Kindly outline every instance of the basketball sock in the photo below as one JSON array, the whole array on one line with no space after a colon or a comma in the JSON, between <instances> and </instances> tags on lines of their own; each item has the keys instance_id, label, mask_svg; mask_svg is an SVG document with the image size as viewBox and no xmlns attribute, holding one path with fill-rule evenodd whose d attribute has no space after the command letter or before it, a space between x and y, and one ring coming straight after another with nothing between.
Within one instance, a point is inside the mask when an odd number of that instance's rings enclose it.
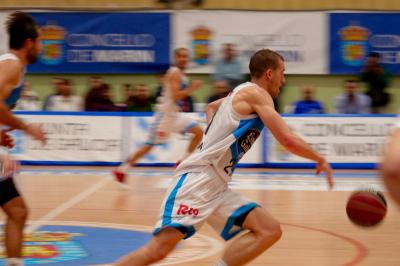
<instances>
[{"instance_id":1,"label":"basketball sock","mask_svg":"<svg viewBox=\"0 0 400 266\"><path fill-rule=\"evenodd\" d=\"M6 266L24 266L24 263L22 259L20 258L7 258L6 261Z\"/></svg>"},{"instance_id":2,"label":"basketball sock","mask_svg":"<svg viewBox=\"0 0 400 266\"><path fill-rule=\"evenodd\" d=\"M126 162L122 164L118 167L118 170L124 173L125 173L129 170L130 166L130 164Z\"/></svg>"},{"instance_id":3,"label":"basketball sock","mask_svg":"<svg viewBox=\"0 0 400 266\"><path fill-rule=\"evenodd\" d=\"M224 260L220 259L215 265L216 266L228 266Z\"/></svg>"}]
</instances>

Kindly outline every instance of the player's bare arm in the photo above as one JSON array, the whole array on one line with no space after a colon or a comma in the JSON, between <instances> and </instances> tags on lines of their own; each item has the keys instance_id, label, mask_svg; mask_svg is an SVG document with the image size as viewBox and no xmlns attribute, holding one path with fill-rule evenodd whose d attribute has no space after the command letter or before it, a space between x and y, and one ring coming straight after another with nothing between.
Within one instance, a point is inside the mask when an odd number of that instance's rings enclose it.
<instances>
[{"instance_id":1,"label":"player's bare arm","mask_svg":"<svg viewBox=\"0 0 400 266\"><path fill-rule=\"evenodd\" d=\"M41 126L37 124L27 124L17 117L13 115L9 108L5 103L5 99L9 96L12 90L18 85L23 66L18 62L14 60L6 60L0 63L0 122L5 125L13 129L17 129L25 131L28 134L39 140L45 142L45 137L41 129Z\"/></svg>"},{"instance_id":2,"label":"player's bare arm","mask_svg":"<svg viewBox=\"0 0 400 266\"><path fill-rule=\"evenodd\" d=\"M321 172L325 172L329 186L333 187L332 172L331 167L324 157L312 149L312 147L290 129L278 113L275 111L273 101L270 95L266 92L256 87L254 87L245 91L238 93L239 98L233 100L234 108L238 113L246 115L253 113L257 113L265 125L277 140L289 151L297 155L317 162L317 174Z\"/></svg>"},{"instance_id":3,"label":"player's bare arm","mask_svg":"<svg viewBox=\"0 0 400 266\"><path fill-rule=\"evenodd\" d=\"M183 90L181 90L182 75L180 71L178 70L172 70L167 77L167 81L169 84L171 91L173 99L177 101L183 99L192 94L192 92L193 92L198 89L203 85L202 81L197 80L193 81L187 89Z\"/></svg>"}]
</instances>

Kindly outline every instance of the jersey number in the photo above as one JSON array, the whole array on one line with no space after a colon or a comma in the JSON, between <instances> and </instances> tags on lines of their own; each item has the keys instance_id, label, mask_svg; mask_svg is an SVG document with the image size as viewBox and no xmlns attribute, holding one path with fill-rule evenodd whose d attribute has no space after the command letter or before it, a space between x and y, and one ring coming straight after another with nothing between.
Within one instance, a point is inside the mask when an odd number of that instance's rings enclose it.
<instances>
[{"instance_id":1,"label":"jersey number","mask_svg":"<svg viewBox=\"0 0 400 266\"><path fill-rule=\"evenodd\" d=\"M224 168L225 173L229 175L230 177L233 173L233 172L235 161L234 159L231 159L229 164L226 166Z\"/></svg>"}]
</instances>

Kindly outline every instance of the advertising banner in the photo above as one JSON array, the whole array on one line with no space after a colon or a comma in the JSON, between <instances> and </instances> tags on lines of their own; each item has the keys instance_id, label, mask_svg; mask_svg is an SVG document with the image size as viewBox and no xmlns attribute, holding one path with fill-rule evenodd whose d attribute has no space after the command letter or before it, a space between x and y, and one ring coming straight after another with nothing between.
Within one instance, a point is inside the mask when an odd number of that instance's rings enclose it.
<instances>
[{"instance_id":1,"label":"advertising banner","mask_svg":"<svg viewBox=\"0 0 400 266\"><path fill-rule=\"evenodd\" d=\"M157 73L169 67L170 47L170 15L166 13L100 13L78 12L40 12L31 14L41 27L42 35L41 39L43 50L37 63L28 67L28 71L32 73Z\"/></svg>"},{"instance_id":2,"label":"advertising banner","mask_svg":"<svg viewBox=\"0 0 400 266\"><path fill-rule=\"evenodd\" d=\"M327 158L330 163L378 163L382 155L385 140L396 121L394 117L310 117L285 117L285 120L294 131L308 142L315 149ZM266 143L267 163L303 163L312 161L296 156L290 153L284 148L269 134Z\"/></svg>"},{"instance_id":3,"label":"advertising banner","mask_svg":"<svg viewBox=\"0 0 400 266\"><path fill-rule=\"evenodd\" d=\"M121 137L122 117L116 116L111 116L53 115L24 115L18 115L28 122L41 123L48 138L47 143L44 145L19 131L13 131L13 136L17 145L10 151L17 159L27 161L77 162L117 162L121 161L121 149L122 141Z\"/></svg>"},{"instance_id":4,"label":"advertising banner","mask_svg":"<svg viewBox=\"0 0 400 266\"><path fill-rule=\"evenodd\" d=\"M330 37L329 60L329 69L331 74L356 74L360 72L365 62L366 56L371 52L376 52L380 54L380 60L386 70L394 74L400 74L400 30L398 26L400 22L400 13L331 13L329 16L329 23L330 27L329 32Z\"/></svg>"},{"instance_id":5,"label":"advertising banner","mask_svg":"<svg viewBox=\"0 0 400 266\"><path fill-rule=\"evenodd\" d=\"M248 62L251 55L257 50L264 48L268 48L278 52L285 58L286 72L292 74L324 74L327 70L326 37L327 25L325 12L258 12L236 11L183 11L174 13L173 19L174 47L186 47L191 50L193 62L188 72L199 73L212 73L215 62L222 57L222 45L226 43L232 43L236 45L239 58L242 63L242 71L248 73Z\"/></svg>"}]
</instances>

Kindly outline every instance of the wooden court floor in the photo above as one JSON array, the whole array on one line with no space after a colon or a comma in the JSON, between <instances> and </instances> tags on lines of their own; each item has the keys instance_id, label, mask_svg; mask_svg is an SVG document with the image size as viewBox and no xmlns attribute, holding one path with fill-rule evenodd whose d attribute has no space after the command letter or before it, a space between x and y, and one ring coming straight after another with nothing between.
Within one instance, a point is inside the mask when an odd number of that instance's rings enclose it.
<instances>
[{"instance_id":1,"label":"wooden court floor","mask_svg":"<svg viewBox=\"0 0 400 266\"><path fill-rule=\"evenodd\" d=\"M367 229L358 227L350 223L345 212L345 204L352 190L363 187L372 187L382 190L383 188L377 175L372 171L335 171L336 186L334 191L327 191L324 178L316 177L311 171L301 170L239 169L234 177L231 185L234 190L266 208L276 218L282 222L283 236L279 242L249 265L286 265L329 266L346 265L395 266L400 264L400 211L388 197L388 213L383 223L374 228ZM150 232L156 221L163 196L172 176L172 170L167 168L135 168L131 172L125 188L111 179L111 168L89 167L23 167L16 181L30 208L30 220L26 232L40 231L43 226L55 224L96 226L100 228L120 228L140 230ZM213 265L223 250L225 244L209 226L205 225L193 238L183 242L171 256L159 265ZM91 265L72 261L61 264L47 263L43 265ZM104 252L111 248L106 241L97 243ZM95 264L110 264L110 260ZM119 237L118 242L125 241L124 237ZM4 221L4 216L0 213L0 221ZM41 264L39 259L35 264Z\"/></svg>"}]
</instances>

